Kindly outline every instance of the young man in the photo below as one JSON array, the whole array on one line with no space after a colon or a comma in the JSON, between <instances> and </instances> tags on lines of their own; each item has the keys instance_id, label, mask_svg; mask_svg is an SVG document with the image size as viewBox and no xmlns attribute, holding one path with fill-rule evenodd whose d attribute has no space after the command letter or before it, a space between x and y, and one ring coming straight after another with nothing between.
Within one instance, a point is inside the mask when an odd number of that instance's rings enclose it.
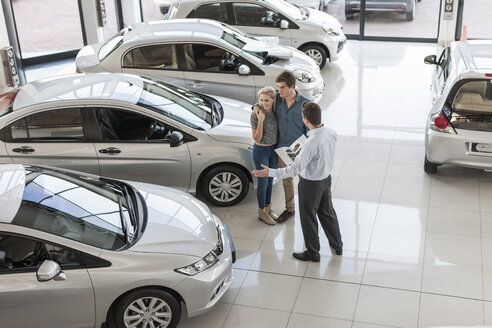
<instances>
[{"instance_id":1,"label":"young man","mask_svg":"<svg viewBox=\"0 0 492 328\"><path fill-rule=\"evenodd\" d=\"M302 120L302 111L301 107L304 102L309 100L295 91L296 77L291 71L285 70L277 76L275 80L278 90L276 101L276 110L278 129L278 133L277 148L289 146L303 134L306 134L308 130ZM281 224L294 215L295 210L294 195L294 189L293 178L283 179L283 185L285 197L285 210L279 216L276 222ZM278 165L281 169L287 165L278 156ZM260 110L256 104L253 108L256 113Z\"/></svg>"},{"instance_id":2,"label":"young man","mask_svg":"<svg viewBox=\"0 0 492 328\"><path fill-rule=\"evenodd\" d=\"M332 248L337 255L342 255L343 247L337 216L332 204L331 187L331 172L333 168L336 141L337 137L334 130L324 126L321 122L321 109L317 103L307 102L302 105L302 117L304 124L309 128L308 139L295 159L294 163L284 168L271 169L264 165L262 170L254 170L253 174L258 177L275 177L282 178L300 175L298 187L300 215L301 223L306 249L303 253L292 253L295 258L304 261L320 262L320 246L318 232L317 216Z\"/></svg>"}]
</instances>

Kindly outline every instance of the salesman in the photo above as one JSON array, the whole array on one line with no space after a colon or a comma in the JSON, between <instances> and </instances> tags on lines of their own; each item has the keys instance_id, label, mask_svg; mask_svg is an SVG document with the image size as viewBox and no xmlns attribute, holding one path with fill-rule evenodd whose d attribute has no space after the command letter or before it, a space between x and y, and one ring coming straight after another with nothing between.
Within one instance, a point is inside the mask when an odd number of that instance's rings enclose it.
<instances>
[{"instance_id":1,"label":"salesman","mask_svg":"<svg viewBox=\"0 0 492 328\"><path fill-rule=\"evenodd\" d=\"M308 139L295 159L294 163L284 168L271 169L264 165L262 170L252 170L253 174L258 177L270 177L285 178L300 175L298 187L300 213L300 217L306 250L301 253L293 253L293 257L299 260L320 262L320 245L319 241L317 215L331 247L337 255L342 255L343 247L337 216L332 204L331 189L331 172L333 168L336 141L337 137L334 130L324 126L321 122L321 110L318 104L311 102L304 102L302 106L302 118L304 123L308 128Z\"/></svg>"}]
</instances>

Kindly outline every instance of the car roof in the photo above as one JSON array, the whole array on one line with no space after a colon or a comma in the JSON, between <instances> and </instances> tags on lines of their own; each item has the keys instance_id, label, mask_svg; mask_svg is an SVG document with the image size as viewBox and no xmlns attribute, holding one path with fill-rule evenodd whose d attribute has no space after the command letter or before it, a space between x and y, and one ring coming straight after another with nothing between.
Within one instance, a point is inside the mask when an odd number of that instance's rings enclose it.
<instances>
[{"instance_id":1,"label":"car roof","mask_svg":"<svg viewBox=\"0 0 492 328\"><path fill-rule=\"evenodd\" d=\"M0 208L2 209L2 213L0 216L0 223L10 223L16 215L21 203L24 191L26 175L24 166L15 164L0 164Z\"/></svg>"},{"instance_id":2,"label":"car roof","mask_svg":"<svg viewBox=\"0 0 492 328\"><path fill-rule=\"evenodd\" d=\"M158 38L160 39L168 37L173 39L177 37L196 37L216 39L221 37L223 33L223 28L221 23L207 19L176 19L174 20L164 20L139 23L130 26L129 31L124 34L124 42L127 42L151 38Z\"/></svg>"},{"instance_id":3,"label":"car roof","mask_svg":"<svg viewBox=\"0 0 492 328\"><path fill-rule=\"evenodd\" d=\"M474 40L472 41L462 41L456 43L458 48L459 48L468 69L478 71L492 71L492 40Z\"/></svg>"},{"instance_id":4,"label":"car roof","mask_svg":"<svg viewBox=\"0 0 492 328\"><path fill-rule=\"evenodd\" d=\"M42 79L23 85L16 96L13 107L13 111L33 105L49 102L57 102L71 100L79 100L100 99L117 100L135 104L141 96L143 83L141 78L135 75L106 73L94 73L92 74L76 74L46 78Z\"/></svg>"}]
</instances>

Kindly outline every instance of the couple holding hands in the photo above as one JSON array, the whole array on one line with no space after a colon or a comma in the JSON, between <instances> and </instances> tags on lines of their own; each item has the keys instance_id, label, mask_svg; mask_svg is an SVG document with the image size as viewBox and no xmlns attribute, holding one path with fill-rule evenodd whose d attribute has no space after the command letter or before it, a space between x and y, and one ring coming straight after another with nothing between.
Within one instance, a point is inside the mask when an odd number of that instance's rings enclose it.
<instances>
[{"instance_id":1,"label":"couple holding hands","mask_svg":"<svg viewBox=\"0 0 492 328\"><path fill-rule=\"evenodd\" d=\"M259 219L270 225L284 222L295 214L293 177L299 175L299 182L298 186L300 218L306 248L305 252L292 254L298 260L319 262L320 256L317 216L332 248L337 255L342 255L342 243L337 216L332 204L331 193L331 172L333 168L336 141L337 137L334 130L321 124L321 110L318 104L309 101L295 90L296 76L290 71L285 70L276 77L277 92L271 87L262 88L258 94L259 102L253 106L251 117L252 132L255 143L253 147L254 175L258 177L257 197L259 208ZM302 135L307 135L308 139L291 165L287 165L275 152L275 148L289 146ZM271 199L274 177L283 179L286 209L277 217L271 207Z\"/></svg>"}]
</instances>

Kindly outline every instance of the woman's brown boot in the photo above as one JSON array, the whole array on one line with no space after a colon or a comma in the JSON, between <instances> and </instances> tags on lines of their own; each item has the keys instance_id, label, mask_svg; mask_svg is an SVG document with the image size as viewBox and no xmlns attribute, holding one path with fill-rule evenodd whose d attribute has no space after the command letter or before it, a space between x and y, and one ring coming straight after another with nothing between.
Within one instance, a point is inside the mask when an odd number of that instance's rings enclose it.
<instances>
[{"instance_id":1,"label":"woman's brown boot","mask_svg":"<svg viewBox=\"0 0 492 328\"><path fill-rule=\"evenodd\" d=\"M271 207L271 203L270 203L266 205L266 208L268 208L268 213L273 220L277 221L278 217L272 210Z\"/></svg>"},{"instance_id":2,"label":"woman's brown boot","mask_svg":"<svg viewBox=\"0 0 492 328\"><path fill-rule=\"evenodd\" d=\"M270 225L275 225L276 223L269 214L268 211L268 207L266 207L262 209L259 209L259 220L261 220Z\"/></svg>"}]
</instances>

